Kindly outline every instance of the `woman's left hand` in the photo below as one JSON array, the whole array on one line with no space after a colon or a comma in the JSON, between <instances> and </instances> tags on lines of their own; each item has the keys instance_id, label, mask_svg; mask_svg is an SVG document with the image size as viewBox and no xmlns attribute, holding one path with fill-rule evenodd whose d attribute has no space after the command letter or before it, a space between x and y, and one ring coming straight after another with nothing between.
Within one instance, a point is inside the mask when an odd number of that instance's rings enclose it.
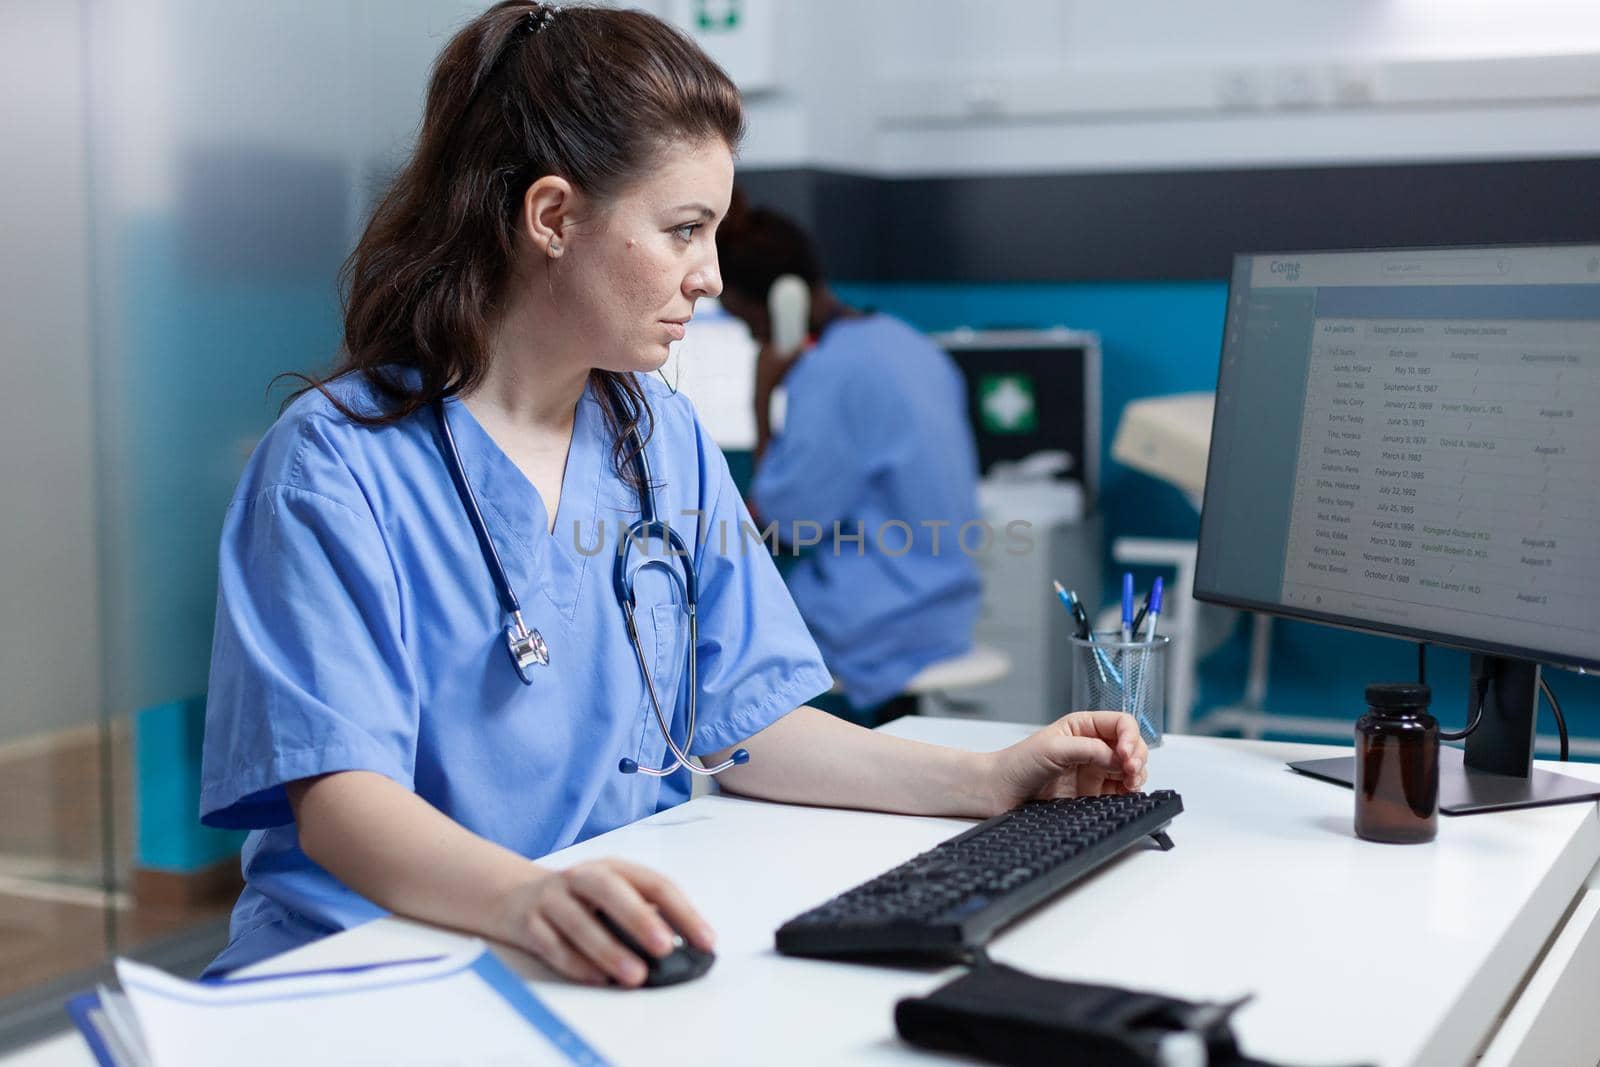
<instances>
[{"instance_id":1,"label":"woman's left hand","mask_svg":"<svg viewBox=\"0 0 1600 1067\"><path fill-rule=\"evenodd\" d=\"M1068 714L1008 748L989 754L988 778L995 815L1034 800L1132 792L1142 788L1147 778L1147 747L1132 716L1117 711L1081 711Z\"/></svg>"}]
</instances>

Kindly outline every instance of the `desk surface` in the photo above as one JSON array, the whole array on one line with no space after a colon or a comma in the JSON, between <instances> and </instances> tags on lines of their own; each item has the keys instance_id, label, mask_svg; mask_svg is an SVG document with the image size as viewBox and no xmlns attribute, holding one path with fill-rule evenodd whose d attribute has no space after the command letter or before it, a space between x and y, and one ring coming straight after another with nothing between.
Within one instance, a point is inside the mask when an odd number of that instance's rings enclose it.
<instances>
[{"instance_id":1,"label":"desk surface","mask_svg":"<svg viewBox=\"0 0 1600 1067\"><path fill-rule=\"evenodd\" d=\"M1152 989L1200 999L1255 993L1235 1022L1248 1053L1292 1064L1460 1065L1483 1042L1600 855L1600 818L1593 803L1443 820L1435 845L1380 846L1352 836L1350 791L1289 773L1283 761L1332 754L1326 747L1174 736L1151 756L1151 788L1177 788L1188 810L1172 826L1173 852L1135 851L1002 934L991 946L992 957L1041 974ZM897 1041L890 1013L897 998L926 992L956 973L787 959L773 952L773 930L787 918L931 846L967 825L963 821L796 807L709 796L548 857L554 866L614 853L655 868L675 879L718 930L720 959L707 977L678 987L627 992L567 986L525 958L511 960L552 1007L618 1064L860 1063L941 1062ZM400 920L382 920L292 952L255 968L259 972L406 955L454 936ZM976 749L997 748L1026 734L1021 725L911 718L887 727L898 734ZM90 1063L72 1037L7 1060L7 1067L63 1067ZM1563 770L1600 780L1600 765L1573 765Z\"/></svg>"}]
</instances>

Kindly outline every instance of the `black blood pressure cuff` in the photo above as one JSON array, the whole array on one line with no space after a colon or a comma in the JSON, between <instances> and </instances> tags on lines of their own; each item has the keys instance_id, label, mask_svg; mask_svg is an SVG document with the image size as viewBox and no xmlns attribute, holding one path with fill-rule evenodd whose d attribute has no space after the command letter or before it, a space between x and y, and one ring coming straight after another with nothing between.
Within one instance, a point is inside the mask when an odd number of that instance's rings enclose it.
<instances>
[{"instance_id":1,"label":"black blood pressure cuff","mask_svg":"<svg viewBox=\"0 0 1600 1067\"><path fill-rule=\"evenodd\" d=\"M1193 1002L1151 993L1046 979L992 962L964 974L925 997L905 999L896 1004L895 1023L902 1039L926 1049L960 1053L994 1063L1013 1065L1071 1064L1075 1067L1271 1067L1242 1056L1227 1018L1243 1001L1222 1004Z\"/></svg>"}]
</instances>

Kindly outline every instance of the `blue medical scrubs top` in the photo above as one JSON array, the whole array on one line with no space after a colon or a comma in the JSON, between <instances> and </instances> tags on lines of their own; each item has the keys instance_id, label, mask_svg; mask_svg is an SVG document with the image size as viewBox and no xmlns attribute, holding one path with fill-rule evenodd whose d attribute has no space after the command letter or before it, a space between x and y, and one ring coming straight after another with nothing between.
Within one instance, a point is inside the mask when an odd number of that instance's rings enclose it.
<instances>
[{"instance_id":1,"label":"blue medical scrubs top","mask_svg":"<svg viewBox=\"0 0 1600 1067\"><path fill-rule=\"evenodd\" d=\"M807 520L821 526L823 538L786 572L790 592L848 700L862 709L892 698L924 666L969 651L982 593L975 556L984 550L976 498L977 458L968 417L964 379L950 357L913 328L887 314L837 319L791 369L784 380L787 403L782 432L773 438L752 482L751 495L762 522L779 521L782 538L802 541L816 532L793 525ZM834 536L835 522L843 535L864 534L861 544Z\"/></svg>"},{"instance_id":2,"label":"blue medical scrubs top","mask_svg":"<svg viewBox=\"0 0 1600 1067\"><path fill-rule=\"evenodd\" d=\"M538 492L460 402L445 405L464 468L529 625L542 631L551 655L531 686L522 685L507 654L497 593L442 456L431 412L379 428L361 427L314 391L296 400L257 447L227 512L220 550L220 581L204 740L201 817L208 826L250 829L241 857L247 885L233 913L230 945L211 967L214 973L241 966L383 913L305 856L283 784L344 769L378 772L406 786L467 829L533 859L683 802L690 792L687 771L665 779L618 773L620 757L659 767L668 761L612 585L612 560L625 529L639 514L638 495L616 475L602 408L591 387L578 404L553 534ZM699 574L697 755L739 743L828 688L831 679L764 545L739 533L748 518L720 451L707 436L687 399L640 378L655 415L649 450L659 511L687 541ZM685 618L667 575L647 567L638 579L640 641L681 744L687 708L676 696L684 672ZM354 376L329 387L355 410L379 410L369 385Z\"/></svg>"}]
</instances>

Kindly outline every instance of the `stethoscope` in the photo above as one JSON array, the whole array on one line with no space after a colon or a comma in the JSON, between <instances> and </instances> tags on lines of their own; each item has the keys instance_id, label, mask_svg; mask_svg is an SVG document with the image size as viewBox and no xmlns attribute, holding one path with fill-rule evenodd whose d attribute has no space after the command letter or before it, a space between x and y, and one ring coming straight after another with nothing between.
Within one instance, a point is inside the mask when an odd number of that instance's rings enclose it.
<instances>
[{"instance_id":1,"label":"stethoscope","mask_svg":"<svg viewBox=\"0 0 1600 1067\"><path fill-rule=\"evenodd\" d=\"M693 746L696 727L697 685L697 579L690 551L678 533L658 517L644 439L635 424L630 431L633 438L632 466L639 488L640 518L629 526L618 546L613 572L613 590L621 608L659 729L675 759L663 768L644 767L624 756L617 766L621 773L666 777L681 768L708 777L749 761L747 749L737 749L730 758L708 769L691 762L688 752ZM646 660L635 619L636 597L633 583L638 573L656 566L672 577L688 620L686 667L689 693L686 738L681 749L673 739ZM442 441L443 456L495 584L502 609L511 620L505 627L506 644L518 677L526 685L534 684L533 666L549 666L550 651L540 631L525 624L520 607L465 473L441 399L432 405ZM667 559L648 559L630 576L628 566L633 550L655 538L664 542ZM672 568L668 560L675 555L681 562L682 573Z\"/></svg>"}]
</instances>

